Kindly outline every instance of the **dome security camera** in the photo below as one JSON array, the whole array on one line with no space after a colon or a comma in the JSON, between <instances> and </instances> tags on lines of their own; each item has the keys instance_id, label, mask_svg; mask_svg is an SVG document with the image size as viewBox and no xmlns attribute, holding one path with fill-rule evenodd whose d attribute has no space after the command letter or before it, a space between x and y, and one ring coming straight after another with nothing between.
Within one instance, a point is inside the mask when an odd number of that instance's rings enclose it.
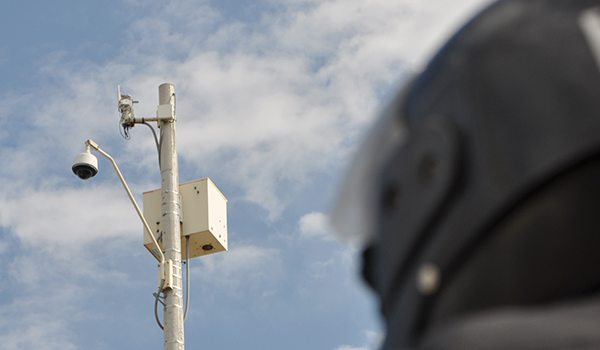
<instances>
[{"instance_id":1,"label":"dome security camera","mask_svg":"<svg viewBox=\"0 0 600 350\"><path fill-rule=\"evenodd\" d=\"M74 163L72 167L73 172L82 180L86 180L90 178L95 176L98 172L98 162L96 157L89 152L89 147L85 152L81 153L75 157Z\"/></svg>"}]
</instances>

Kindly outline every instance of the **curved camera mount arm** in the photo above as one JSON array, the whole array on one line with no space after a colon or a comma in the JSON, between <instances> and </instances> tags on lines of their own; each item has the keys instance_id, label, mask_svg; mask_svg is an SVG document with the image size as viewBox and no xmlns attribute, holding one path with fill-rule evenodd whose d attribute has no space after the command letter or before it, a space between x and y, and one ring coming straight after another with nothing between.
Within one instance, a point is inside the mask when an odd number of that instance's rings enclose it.
<instances>
[{"instance_id":1,"label":"curved camera mount arm","mask_svg":"<svg viewBox=\"0 0 600 350\"><path fill-rule=\"evenodd\" d=\"M140 209L131 192L115 161L111 156L101 149L99 148L98 144L90 139L85 142L86 146L90 147L108 159L112 164L116 172L128 195L140 218L143 223L146 232L148 233L156 247L156 251L158 251L160 264L163 265L165 261L164 255L154 236L151 232L152 232Z\"/></svg>"}]
</instances>

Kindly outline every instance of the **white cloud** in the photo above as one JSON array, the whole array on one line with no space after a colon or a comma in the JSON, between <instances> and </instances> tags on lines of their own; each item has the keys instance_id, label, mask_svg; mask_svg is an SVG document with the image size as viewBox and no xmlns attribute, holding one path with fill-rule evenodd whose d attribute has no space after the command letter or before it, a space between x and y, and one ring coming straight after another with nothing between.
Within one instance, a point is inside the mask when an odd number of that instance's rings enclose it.
<instances>
[{"instance_id":1,"label":"white cloud","mask_svg":"<svg viewBox=\"0 0 600 350\"><path fill-rule=\"evenodd\" d=\"M253 245L232 247L228 252L211 255L199 259L191 260L191 270L192 278L199 278L211 280L211 293L218 291L225 292L235 295L240 295L253 290L261 290L263 295L271 295L275 292L270 289L274 282L281 277L283 269L281 258L281 253L278 249L261 247Z\"/></svg>"},{"instance_id":2,"label":"white cloud","mask_svg":"<svg viewBox=\"0 0 600 350\"><path fill-rule=\"evenodd\" d=\"M73 338L73 334L67 331L67 326L64 321L56 318L55 315L44 313L31 313L22 318L18 318L13 315L9 316L5 315L1 318L5 321L0 321L0 328L4 331L0 336L0 341L3 349L8 350L37 349L44 350L64 349L67 350L78 348L68 339Z\"/></svg>"},{"instance_id":3,"label":"white cloud","mask_svg":"<svg viewBox=\"0 0 600 350\"><path fill-rule=\"evenodd\" d=\"M90 184L89 188L73 189L49 189L38 191L31 189L25 189L10 198L0 198L0 224L4 227L8 228L25 244L44 249L51 249L56 246L68 246L75 249L99 239L107 239L122 236L132 240L141 237L142 225L131 203L124 190L118 187L121 183L116 183L110 187Z\"/></svg>"},{"instance_id":4,"label":"white cloud","mask_svg":"<svg viewBox=\"0 0 600 350\"><path fill-rule=\"evenodd\" d=\"M377 331L367 330L363 332L366 336L368 345L359 346L345 345L339 346L334 350L373 350L380 349L383 343L385 336L385 332Z\"/></svg>"},{"instance_id":5,"label":"white cloud","mask_svg":"<svg viewBox=\"0 0 600 350\"><path fill-rule=\"evenodd\" d=\"M313 238L318 237L327 239L332 237L330 234L330 227L329 220L328 216L320 212L312 212L302 216L298 222L300 233L303 238Z\"/></svg>"},{"instance_id":6,"label":"white cloud","mask_svg":"<svg viewBox=\"0 0 600 350\"><path fill-rule=\"evenodd\" d=\"M341 346L336 348L335 350L369 350L368 348L364 347L356 347L349 345L343 345Z\"/></svg>"},{"instance_id":7,"label":"white cloud","mask_svg":"<svg viewBox=\"0 0 600 350\"><path fill-rule=\"evenodd\" d=\"M158 176L153 139L143 125L135 128L132 142L124 142L117 133L116 84L141 103L135 106L138 117L155 114L158 84L169 82L176 84L180 159L194 169L186 177L213 171L239 195L229 201L244 200L264 208L273 222L279 219L289 203L320 174L328 174L346 160L357 136L380 108L383 92L395 85L410 66L423 59L460 17L482 1L439 1L378 0L290 1L278 3L282 11L263 14L255 24L226 20L205 1L129 2L145 8L124 34L121 55L102 64L71 60L65 51L47 57L34 78L37 87L0 98L0 165L0 223L3 233L18 238L8 245L0 243L2 277L31 294L5 301L0 310L0 342L6 348L75 349L72 330L82 312L77 308L99 288L125 287L130 271L114 258L143 253L153 263L141 244L142 225L108 163L100 158L101 175L83 184L69 171L74 157L84 149L83 141L91 137L117 160L135 194L155 188ZM284 270L285 248L259 246L249 237L246 245L232 245L231 251L192 261L192 278L211 280L211 285L199 285L203 297L210 293L228 293L234 297L253 290L265 298L277 295ZM326 214L311 211L296 222L302 237L324 237L328 231ZM325 277L333 265L329 259L305 265L312 277ZM343 345L336 350L363 350L368 348ZM136 244L136 253L128 251Z\"/></svg>"},{"instance_id":8,"label":"white cloud","mask_svg":"<svg viewBox=\"0 0 600 350\"><path fill-rule=\"evenodd\" d=\"M384 331L380 331L366 330L364 332L368 339L369 344L372 344L370 348L376 349L380 349L384 342L386 333Z\"/></svg>"},{"instance_id":9,"label":"white cloud","mask_svg":"<svg viewBox=\"0 0 600 350\"><path fill-rule=\"evenodd\" d=\"M35 107L27 108L33 136L29 143L20 145L19 150L2 150L3 174L13 178L18 174L41 176L40 164L79 152L85 139L93 138L101 144L113 144L116 139L115 87L119 83L141 103L135 107L138 115L153 115L156 105L156 87L166 80L177 86L178 100L180 157L204 171L208 169L221 169L219 175L238 186L244 193L243 198L266 209L271 220L276 220L289 202L316 174L323 173L340 164L351 150L347 145L374 115L382 102L380 93L393 87L414 61L421 61L447 31L465 17L461 15L484 1L471 0L458 3L439 0L420 3L405 1L380 0L367 3L361 0L288 2L276 16L265 12L259 24L226 21L204 1L177 1L167 3L147 16L133 21L121 56L102 65L68 61L68 56L57 54L40 71L61 87L47 83L29 96L16 99L12 96L1 103L6 111L21 111L23 105L35 100ZM140 137L137 128L135 141L125 144L122 160L134 160L146 168L155 167L155 156L151 137ZM50 146L54 149L53 155L37 152ZM6 122L12 113L6 113L1 118Z\"/></svg>"},{"instance_id":10,"label":"white cloud","mask_svg":"<svg viewBox=\"0 0 600 350\"><path fill-rule=\"evenodd\" d=\"M83 313L78 307L89 291L73 282L81 270L73 268L72 261L61 264L62 269L58 268L51 256L37 252L29 256L16 258L8 269L9 275L2 279L18 292L9 303L3 302L0 312L0 341L3 349L77 349L73 341L75 335L71 330L70 322L81 317ZM10 296L9 291L4 291L4 296ZM68 271L69 276L64 275Z\"/></svg>"}]
</instances>

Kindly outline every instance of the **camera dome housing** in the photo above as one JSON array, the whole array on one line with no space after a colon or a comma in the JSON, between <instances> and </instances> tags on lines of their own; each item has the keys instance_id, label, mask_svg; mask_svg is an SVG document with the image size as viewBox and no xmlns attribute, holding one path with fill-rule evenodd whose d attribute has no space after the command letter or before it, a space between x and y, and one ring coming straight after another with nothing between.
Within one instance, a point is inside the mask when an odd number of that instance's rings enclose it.
<instances>
[{"instance_id":1,"label":"camera dome housing","mask_svg":"<svg viewBox=\"0 0 600 350\"><path fill-rule=\"evenodd\" d=\"M87 151L82 153L81 153L76 156L72 168L73 171L80 179L85 180L95 176L98 172L98 165L97 158L93 155Z\"/></svg>"}]
</instances>

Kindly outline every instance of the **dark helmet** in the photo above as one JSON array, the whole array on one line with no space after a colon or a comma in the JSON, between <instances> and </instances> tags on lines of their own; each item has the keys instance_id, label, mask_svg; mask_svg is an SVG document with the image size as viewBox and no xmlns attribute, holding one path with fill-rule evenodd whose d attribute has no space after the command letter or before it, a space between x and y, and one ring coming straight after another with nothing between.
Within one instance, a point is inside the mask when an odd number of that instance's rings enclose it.
<instances>
[{"instance_id":1,"label":"dark helmet","mask_svg":"<svg viewBox=\"0 0 600 350\"><path fill-rule=\"evenodd\" d=\"M463 27L439 52L424 71L413 79L378 122L359 154L333 216L339 229L357 229L368 236L363 258L363 276L378 295L387 328L384 350L418 346L428 332L458 318L506 308L535 307L580 298L600 291L600 14L600 1L506 0L494 4Z\"/></svg>"}]
</instances>

